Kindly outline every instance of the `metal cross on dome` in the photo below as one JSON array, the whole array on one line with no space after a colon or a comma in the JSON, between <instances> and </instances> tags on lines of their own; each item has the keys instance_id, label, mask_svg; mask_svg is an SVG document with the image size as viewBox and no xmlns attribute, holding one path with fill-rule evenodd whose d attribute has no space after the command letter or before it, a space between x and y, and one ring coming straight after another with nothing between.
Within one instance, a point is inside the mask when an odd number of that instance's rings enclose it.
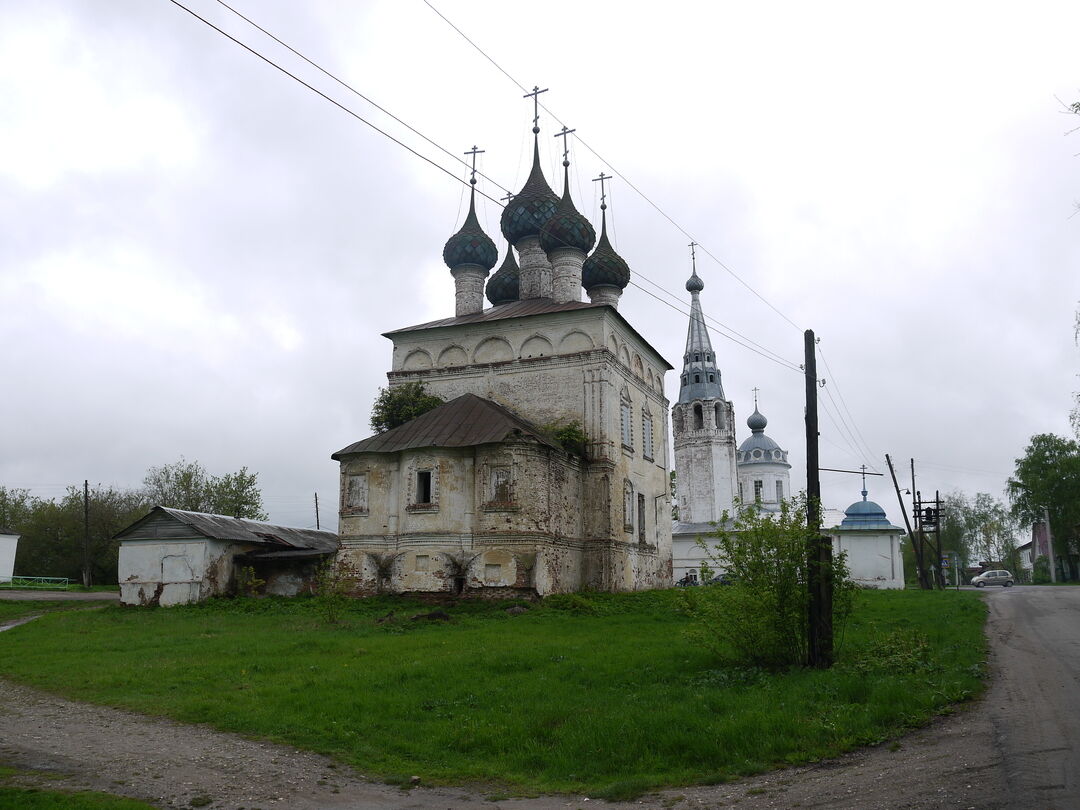
<instances>
[{"instance_id":1,"label":"metal cross on dome","mask_svg":"<svg viewBox=\"0 0 1080 810\"><path fill-rule=\"evenodd\" d=\"M523 98L527 98L532 97L534 101L534 125L533 129L536 134L539 130L538 123L539 118L538 105L538 95L544 92L547 92L549 88L541 89L537 86L534 86L533 91L524 95Z\"/></svg>"},{"instance_id":2,"label":"metal cross on dome","mask_svg":"<svg viewBox=\"0 0 1080 810\"><path fill-rule=\"evenodd\" d=\"M471 149L463 154L470 155L472 160L470 184L475 185L476 181L475 177L476 173L476 155L485 153L485 150L479 150L475 144Z\"/></svg>"},{"instance_id":3,"label":"metal cross on dome","mask_svg":"<svg viewBox=\"0 0 1080 810\"><path fill-rule=\"evenodd\" d=\"M576 132L576 129L569 129L564 125L561 131L554 136L556 138L563 138L564 140L563 158L564 166L568 164L568 141L567 139L569 134Z\"/></svg>"},{"instance_id":4,"label":"metal cross on dome","mask_svg":"<svg viewBox=\"0 0 1080 810\"><path fill-rule=\"evenodd\" d=\"M602 170L599 177L593 179L593 182L601 182L601 208L606 210L606 200L605 181L612 179L611 176L605 175Z\"/></svg>"},{"instance_id":5,"label":"metal cross on dome","mask_svg":"<svg viewBox=\"0 0 1080 810\"><path fill-rule=\"evenodd\" d=\"M753 393L755 410L757 410L758 406L758 400L759 388L755 387L752 390Z\"/></svg>"},{"instance_id":6,"label":"metal cross on dome","mask_svg":"<svg viewBox=\"0 0 1080 810\"><path fill-rule=\"evenodd\" d=\"M696 275L696 249L697 243L693 241L687 246L691 249L692 267L692 272Z\"/></svg>"}]
</instances>

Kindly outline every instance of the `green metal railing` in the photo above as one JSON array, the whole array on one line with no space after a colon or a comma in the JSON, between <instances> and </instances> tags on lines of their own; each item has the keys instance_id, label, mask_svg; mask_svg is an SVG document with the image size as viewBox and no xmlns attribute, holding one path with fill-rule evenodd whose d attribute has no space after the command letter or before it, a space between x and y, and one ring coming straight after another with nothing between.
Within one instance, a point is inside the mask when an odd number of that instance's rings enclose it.
<instances>
[{"instance_id":1,"label":"green metal railing","mask_svg":"<svg viewBox=\"0 0 1080 810\"><path fill-rule=\"evenodd\" d=\"M21 589L60 590L67 590L69 586L69 579L58 577L33 577L20 576L0 579L0 589Z\"/></svg>"}]
</instances>

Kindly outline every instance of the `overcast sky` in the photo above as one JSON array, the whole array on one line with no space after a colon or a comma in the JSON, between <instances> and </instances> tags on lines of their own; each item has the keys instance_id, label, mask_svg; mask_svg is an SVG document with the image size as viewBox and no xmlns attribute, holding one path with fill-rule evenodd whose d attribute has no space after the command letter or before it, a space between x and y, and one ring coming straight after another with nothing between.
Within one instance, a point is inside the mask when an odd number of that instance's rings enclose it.
<instances>
[{"instance_id":1,"label":"overcast sky","mask_svg":"<svg viewBox=\"0 0 1080 810\"><path fill-rule=\"evenodd\" d=\"M698 254L705 314L796 365L802 362L804 328L821 337L821 466L885 470L884 453L892 453L908 486L908 459L915 457L921 490L1001 492L1015 459L1035 432L1065 432L1080 359L1073 340L1080 244L1080 133L1059 102L1080 100L1080 3L919 3L548 2L542 5L432 0L433 5L521 85L546 87L540 147L550 183L561 192L556 121L576 129L571 180L576 206L599 226L598 173L610 173L614 241L642 286L685 312L689 234L712 255ZM243 22L215 0L183 2L350 109L449 169L441 172L165 0L40 0L6 4L0 16L0 331L4 388L0 401L0 483L52 497L80 481L135 487L148 467L186 457L219 474L246 466L258 472L272 520L313 526L313 494L319 492L324 526L336 526L337 469L329 454L369 434L369 409L391 363L387 330L454 314L453 283L440 251L465 214L465 168ZM232 0L235 8L454 154L482 147L480 189L497 198L521 187L528 169L532 107L517 86L421 0L306 3ZM757 386L770 435L791 452L793 485L805 486L803 380L799 373L714 333L713 341L744 440ZM681 366L687 316L630 286L619 309L673 365ZM858 477L823 473L825 505L842 508L859 497ZM888 477L870 480L871 496L902 522ZM502 250L497 205L483 201L479 219ZM667 375L667 396L677 398L677 372Z\"/></svg>"}]
</instances>

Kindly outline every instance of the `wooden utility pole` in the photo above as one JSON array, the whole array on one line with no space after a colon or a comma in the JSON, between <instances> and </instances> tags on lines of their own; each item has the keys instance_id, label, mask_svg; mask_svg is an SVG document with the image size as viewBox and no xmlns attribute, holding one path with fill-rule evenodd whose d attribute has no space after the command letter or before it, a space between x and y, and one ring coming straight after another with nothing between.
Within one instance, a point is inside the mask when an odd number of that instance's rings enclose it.
<instances>
[{"instance_id":1,"label":"wooden utility pole","mask_svg":"<svg viewBox=\"0 0 1080 810\"><path fill-rule=\"evenodd\" d=\"M815 338L812 329L804 333L805 364L807 477L807 524L809 531L807 555L807 575L809 594L808 617L808 665L818 668L828 668L833 664L832 581L832 543L830 538L822 536L821 521L818 439L817 381Z\"/></svg>"},{"instance_id":2,"label":"wooden utility pole","mask_svg":"<svg viewBox=\"0 0 1080 810\"><path fill-rule=\"evenodd\" d=\"M316 521L316 529L319 530L321 529L320 520L318 495L316 491L314 494L314 501Z\"/></svg>"},{"instance_id":3,"label":"wooden utility pole","mask_svg":"<svg viewBox=\"0 0 1080 810\"><path fill-rule=\"evenodd\" d=\"M89 499L88 480L84 479L84 526L83 549L82 579L84 587L88 588L92 586L90 563L89 515Z\"/></svg>"},{"instance_id":4,"label":"wooden utility pole","mask_svg":"<svg viewBox=\"0 0 1080 810\"><path fill-rule=\"evenodd\" d=\"M922 557L922 550L912 529L906 505L904 504L898 484L894 467L889 454L884 455L890 472L909 538L911 538L916 565L917 578L921 588L927 588Z\"/></svg>"}]
</instances>

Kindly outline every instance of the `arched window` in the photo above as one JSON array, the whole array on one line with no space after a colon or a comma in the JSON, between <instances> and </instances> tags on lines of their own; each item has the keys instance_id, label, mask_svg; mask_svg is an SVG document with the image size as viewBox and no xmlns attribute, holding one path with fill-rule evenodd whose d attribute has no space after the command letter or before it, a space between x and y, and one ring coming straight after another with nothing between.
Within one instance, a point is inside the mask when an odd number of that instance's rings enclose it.
<instances>
[{"instance_id":1,"label":"arched window","mask_svg":"<svg viewBox=\"0 0 1080 810\"><path fill-rule=\"evenodd\" d=\"M632 484L628 479L624 479L624 530L629 533L633 534L634 524L634 489Z\"/></svg>"},{"instance_id":2,"label":"arched window","mask_svg":"<svg viewBox=\"0 0 1080 810\"><path fill-rule=\"evenodd\" d=\"M644 457L649 460L653 460L654 448L654 437L653 416L643 407L642 414L643 452Z\"/></svg>"},{"instance_id":3,"label":"arched window","mask_svg":"<svg viewBox=\"0 0 1080 810\"><path fill-rule=\"evenodd\" d=\"M696 362L700 362L700 354L695 354L694 357L694 361Z\"/></svg>"},{"instance_id":4,"label":"arched window","mask_svg":"<svg viewBox=\"0 0 1080 810\"><path fill-rule=\"evenodd\" d=\"M694 416L694 429L698 430L703 429L703 414L702 405L699 403L695 403L693 410Z\"/></svg>"},{"instance_id":5,"label":"arched window","mask_svg":"<svg viewBox=\"0 0 1080 810\"><path fill-rule=\"evenodd\" d=\"M622 444L626 449L633 450L633 435L632 412L631 403L628 394L624 391L621 397L620 407L621 437Z\"/></svg>"},{"instance_id":6,"label":"arched window","mask_svg":"<svg viewBox=\"0 0 1080 810\"><path fill-rule=\"evenodd\" d=\"M721 407L721 403L716 403L714 407L715 423L715 428L723 428L723 420Z\"/></svg>"},{"instance_id":7,"label":"arched window","mask_svg":"<svg viewBox=\"0 0 1080 810\"><path fill-rule=\"evenodd\" d=\"M700 383L700 374L695 374L694 377L694 382L696 383Z\"/></svg>"}]
</instances>

